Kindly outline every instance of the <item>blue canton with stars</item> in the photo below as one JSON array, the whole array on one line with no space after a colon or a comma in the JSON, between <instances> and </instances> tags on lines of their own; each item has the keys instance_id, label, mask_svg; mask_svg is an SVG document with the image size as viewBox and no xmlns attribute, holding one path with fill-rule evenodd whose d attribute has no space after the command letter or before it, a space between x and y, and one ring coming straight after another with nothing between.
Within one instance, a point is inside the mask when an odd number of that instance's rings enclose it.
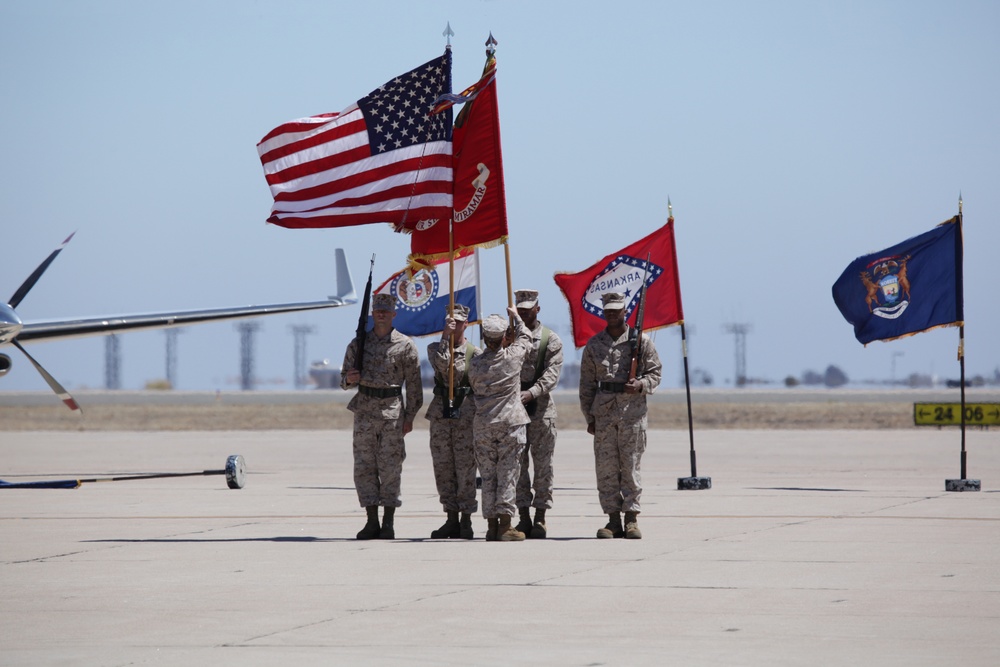
<instances>
[{"instance_id":1,"label":"blue canton with stars","mask_svg":"<svg viewBox=\"0 0 1000 667\"><path fill-rule=\"evenodd\" d=\"M389 81L358 101L358 106L365 117L371 154L376 155L394 150L432 141L452 141L452 114L450 110L431 116L426 115L440 94L451 92L451 55L449 50L443 55Z\"/></svg>"},{"instance_id":2,"label":"blue canton with stars","mask_svg":"<svg viewBox=\"0 0 1000 667\"><path fill-rule=\"evenodd\" d=\"M627 255L619 255L612 260L593 280L583 296L582 305L585 311L598 317L603 317L603 309L600 305L600 294L608 292L615 292L624 293L626 302L625 315L626 321L638 306L641 293L642 279L626 282L614 276L625 267L631 267L642 271L647 270L645 283L648 289L662 274L664 269L650 261L646 270L647 261L643 258L638 258ZM597 303L592 302L588 297L596 297Z\"/></svg>"}]
</instances>

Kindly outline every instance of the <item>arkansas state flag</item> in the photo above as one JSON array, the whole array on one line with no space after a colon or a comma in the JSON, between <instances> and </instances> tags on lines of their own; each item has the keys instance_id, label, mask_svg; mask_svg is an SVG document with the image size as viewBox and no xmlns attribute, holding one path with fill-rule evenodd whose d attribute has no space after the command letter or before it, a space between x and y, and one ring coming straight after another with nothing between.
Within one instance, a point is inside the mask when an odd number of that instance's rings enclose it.
<instances>
[{"instance_id":1,"label":"arkansas state flag","mask_svg":"<svg viewBox=\"0 0 1000 667\"><path fill-rule=\"evenodd\" d=\"M605 257L580 273L557 273L553 278L569 302L575 347L582 347L595 335L605 328L601 295L607 292L624 293L626 298L626 320L635 327L634 311L638 308L644 274L646 278L646 299L643 329L647 330L668 326L683 320L683 316L672 217L665 226L626 248ZM646 267L647 255L650 262Z\"/></svg>"},{"instance_id":2,"label":"arkansas state flag","mask_svg":"<svg viewBox=\"0 0 1000 667\"><path fill-rule=\"evenodd\" d=\"M405 269L394 274L376 289L374 293L388 293L396 296L396 313L393 323L395 329L408 336L422 336L440 333L443 329L449 306L449 261L445 259L412 273ZM456 256L454 263L454 302L470 308L468 319L469 324L479 320L477 305L478 263L473 249Z\"/></svg>"},{"instance_id":3,"label":"arkansas state flag","mask_svg":"<svg viewBox=\"0 0 1000 667\"><path fill-rule=\"evenodd\" d=\"M962 238L960 217L956 216L931 230L886 249L855 259L832 286L833 298L842 315L854 327L856 340L866 345L875 340L889 341L938 327L959 325L963 322L962 257Z\"/></svg>"},{"instance_id":4,"label":"arkansas state flag","mask_svg":"<svg viewBox=\"0 0 1000 667\"><path fill-rule=\"evenodd\" d=\"M465 106L458 115L452 133L454 186L453 193L453 245L455 249L493 246L503 242L508 234L496 84L496 61L490 53L480 80L458 96L449 96L448 102L466 101ZM440 220L434 224L417 224L412 228L410 262L434 260L446 256L449 251L448 220Z\"/></svg>"}]
</instances>

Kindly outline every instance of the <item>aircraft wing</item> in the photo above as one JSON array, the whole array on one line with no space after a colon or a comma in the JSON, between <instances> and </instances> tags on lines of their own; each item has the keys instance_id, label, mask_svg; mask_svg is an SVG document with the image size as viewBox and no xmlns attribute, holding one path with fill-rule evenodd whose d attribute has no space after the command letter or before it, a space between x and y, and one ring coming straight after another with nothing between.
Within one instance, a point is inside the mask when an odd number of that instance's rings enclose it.
<instances>
[{"instance_id":1,"label":"aircraft wing","mask_svg":"<svg viewBox=\"0 0 1000 667\"><path fill-rule=\"evenodd\" d=\"M338 294L321 301L304 302L169 312L85 318L85 319L24 322L16 340L22 343L36 341L61 340L124 332L175 327L212 321L244 318L275 314L331 308L355 304L358 300L342 248L336 250L337 282Z\"/></svg>"}]
</instances>

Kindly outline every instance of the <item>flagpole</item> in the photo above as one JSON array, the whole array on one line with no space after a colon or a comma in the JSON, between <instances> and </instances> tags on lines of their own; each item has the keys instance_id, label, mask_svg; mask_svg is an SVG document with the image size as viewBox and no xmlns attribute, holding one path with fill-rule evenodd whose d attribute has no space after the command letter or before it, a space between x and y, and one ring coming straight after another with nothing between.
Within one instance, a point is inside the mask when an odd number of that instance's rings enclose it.
<instances>
[{"instance_id":1,"label":"flagpole","mask_svg":"<svg viewBox=\"0 0 1000 667\"><path fill-rule=\"evenodd\" d=\"M690 384L689 366L685 324L683 316L679 323L681 328L682 352L687 404L687 412L689 428L690 456L691 476L686 478L682 477L677 480L678 490L691 490L712 489L711 477L698 477L697 472L696 454L694 442L693 417ZM682 304L680 287L679 270L676 254L676 236L672 248L673 255L672 259L676 274L676 300L678 304ZM673 222L672 206L668 196L668 224Z\"/></svg>"},{"instance_id":2,"label":"flagpole","mask_svg":"<svg viewBox=\"0 0 1000 667\"><path fill-rule=\"evenodd\" d=\"M504 248L508 298L508 307L514 307L512 283L510 255L508 239L504 236L503 243ZM488 39L485 41L487 61L495 57L496 47L498 43L490 31ZM499 205L502 209L501 218L506 221L505 197L503 191L501 190ZM494 133L494 140L496 144L497 155L500 156L498 125ZM510 324L513 326L513 319Z\"/></svg>"},{"instance_id":3,"label":"flagpole","mask_svg":"<svg viewBox=\"0 0 1000 667\"><path fill-rule=\"evenodd\" d=\"M683 363L687 404L687 412L689 427L690 455L691 478L697 478L697 474L696 453L694 445L693 419L690 383L688 355L685 324L681 319L680 324Z\"/></svg>"},{"instance_id":4,"label":"flagpole","mask_svg":"<svg viewBox=\"0 0 1000 667\"><path fill-rule=\"evenodd\" d=\"M959 322L959 335L958 358L960 366L960 408L961 412L960 425L961 430L960 479L946 479L945 487L947 491L981 491L981 479L967 479L966 420L966 383L964 341L964 298L963 257L964 251L963 228L963 201L960 193L959 199L957 220L958 230L955 261L957 318Z\"/></svg>"},{"instance_id":5,"label":"flagpole","mask_svg":"<svg viewBox=\"0 0 1000 667\"><path fill-rule=\"evenodd\" d=\"M455 337L453 332L449 337L449 381L447 402L444 406L444 418L456 418L454 407L454 361ZM449 244L448 254L449 258L449 298L448 317L453 319L455 302L454 297L454 249L453 216L449 216L448 224ZM449 20L442 35L447 39L446 49L451 51L451 37L455 34L450 26Z\"/></svg>"},{"instance_id":6,"label":"flagpole","mask_svg":"<svg viewBox=\"0 0 1000 667\"><path fill-rule=\"evenodd\" d=\"M482 304L480 267L479 254L479 249L477 246L474 251L475 263L475 278L476 282L475 291L476 318L480 321L480 325L482 321L481 303ZM482 344L482 338L481 325L480 328L480 344Z\"/></svg>"},{"instance_id":7,"label":"flagpole","mask_svg":"<svg viewBox=\"0 0 1000 667\"><path fill-rule=\"evenodd\" d=\"M453 331L449 338L449 382L447 402L444 406L444 418L458 418L454 408L455 335ZM453 319L455 306L454 289L454 242L453 219L449 217L449 305L448 316Z\"/></svg>"},{"instance_id":8,"label":"flagpole","mask_svg":"<svg viewBox=\"0 0 1000 667\"><path fill-rule=\"evenodd\" d=\"M511 269L509 245L506 237L503 242L505 254L506 275L507 285L508 307L514 306L511 274Z\"/></svg>"},{"instance_id":9,"label":"flagpole","mask_svg":"<svg viewBox=\"0 0 1000 667\"><path fill-rule=\"evenodd\" d=\"M964 344L964 287L962 283L963 267L960 260L963 250L961 240L963 231L962 226L962 199L960 194L959 202L958 223L959 227L958 234L960 241L957 245L956 259L960 261L956 268L958 301L961 311L959 315L960 324L959 329L959 338L958 357L960 365L961 438L961 479L965 480L967 476L966 427L966 393L965 386L966 382Z\"/></svg>"}]
</instances>

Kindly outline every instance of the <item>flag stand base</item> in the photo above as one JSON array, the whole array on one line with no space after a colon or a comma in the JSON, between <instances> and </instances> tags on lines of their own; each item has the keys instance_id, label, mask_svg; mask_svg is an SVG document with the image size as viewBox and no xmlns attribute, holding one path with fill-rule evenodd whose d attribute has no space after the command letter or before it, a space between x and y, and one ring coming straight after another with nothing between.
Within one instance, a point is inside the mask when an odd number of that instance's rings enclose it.
<instances>
[{"instance_id":1,"label":"flag stand base","mask_svg":"<svg viewBox=\"0 0 1000 667\"><path fill-rule=\"evenodd\" d=\"M677 479L677 486L678 490L696 490L711 489L712 487L711 477L683 477Z\"/></svg>"},{"instance_id":2,"label":"flag stand base","mask_svg":"<svg viewBox=\"0 0 1000 667\"><path fill-rule=\"evenodd\" d=\"M972 491L977 492L981 490L981 481L977 479L945 479L945 490L951 492L959 492Z\"/></svg>"}]
</instances>

